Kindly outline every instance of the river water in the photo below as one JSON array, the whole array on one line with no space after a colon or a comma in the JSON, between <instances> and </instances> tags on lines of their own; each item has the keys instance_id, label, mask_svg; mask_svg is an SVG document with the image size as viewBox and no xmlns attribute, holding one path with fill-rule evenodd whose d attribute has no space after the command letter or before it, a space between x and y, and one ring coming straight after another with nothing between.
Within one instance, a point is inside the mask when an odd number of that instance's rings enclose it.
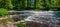
<instances>
[{"instance_id":1,"label":"river water","mask_svg":"<svg viewBox=\"0 0 60 27\"><path fill-rule=\"evenodd\" d=\"M27 22L28 21L33 22L31 21L38 23L45 24L49 24L49 27L58 27L56 26L57 20L59 23L58 19L60 19L60 11L12 11L17 13L14 15L20 16L22 16L25 21ZM10 12L12 12L11 10ZM19 18L21 17L17 17ZM19 15L19 14L20 14L21 15Z\"/></svg>"},{"instance_id":2,"label":"river water","mask_svg":"<svg viewBox=\"0 0 60 27\"><path fill-rule=\"evenodd\" d=\"M26 21L30 21L31 22L32 21L38 23L45 24L49 24L49 27L57 27L56 24L56 20L57 22L59 18L60 20L60 12L58 11L35 11L33 15L29 16L24 20Z\"/></svg>"}]
</instances>

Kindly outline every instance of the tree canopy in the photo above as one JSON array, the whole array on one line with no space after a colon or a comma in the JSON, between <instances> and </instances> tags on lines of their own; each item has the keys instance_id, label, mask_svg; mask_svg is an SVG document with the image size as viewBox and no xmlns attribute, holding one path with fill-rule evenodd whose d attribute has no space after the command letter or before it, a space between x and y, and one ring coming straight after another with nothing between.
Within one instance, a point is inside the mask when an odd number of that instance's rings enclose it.
<instances>
[{"instance_id":1,"label":"tree canopy","mask_svg":"<svg viewBox=\"0 0 60 27\"><path fill-rule=\"evenodd\" d=\"M11 9L24 10L27 8L29 10L56 10L60 9L60 0L0 0L0 8L4 8Z\"/></svg>"}]
</instances>

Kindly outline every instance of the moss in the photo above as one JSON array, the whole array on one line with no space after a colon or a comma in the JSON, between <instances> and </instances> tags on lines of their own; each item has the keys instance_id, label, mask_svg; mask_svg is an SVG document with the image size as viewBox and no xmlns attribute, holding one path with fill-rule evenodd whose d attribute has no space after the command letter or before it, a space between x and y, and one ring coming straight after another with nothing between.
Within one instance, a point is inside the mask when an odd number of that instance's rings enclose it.
<instances>
[{"instance_id":1,"label":"moss","mask_svg":"<svg viewBox=\"0 0 60 27\"><path fill-rule=\"evenodd\" d=\"M6 20L13 22L15 21L11 18L7 18Z\"/></svg>"}]
</instances>

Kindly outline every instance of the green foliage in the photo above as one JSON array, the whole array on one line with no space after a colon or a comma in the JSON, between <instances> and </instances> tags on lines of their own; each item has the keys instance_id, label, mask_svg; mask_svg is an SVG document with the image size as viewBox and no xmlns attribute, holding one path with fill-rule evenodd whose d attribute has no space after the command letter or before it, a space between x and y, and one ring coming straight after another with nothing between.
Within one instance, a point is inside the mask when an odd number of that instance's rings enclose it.
<instances>
[{"instance_id":1,"label":"green foliage","mask_svg":"<svg viewBox=\"0 0 60 27\"><path fill-rule=\"evenodd\" d=\"M13 22L15 21L11 18L7 18L6 20Z\"/></svg>"},{"instance_id":2,"label":"green foliage","mask_svg":"<svg viewBox=\"0 0 60 27\"><path fill-rule=\"evenodd\" d=\"M11 8L12 9L14 7L11 0L0 0L0 7L3 8Z\"/></svg>"},{"instance_id":3,"label":"green foliage","mask_svg":"<svg viewBox=\"0 0 60 27\"><path fill-rule=\"evenodd\" d=\"M35 8L31 10L57 10L59 7L60 9L60 0L0 0L0 6L1 8L5 8L14 9L12 8L20 10L26 10L24 9L28 7L33 8ZM33 1L35 2L32 2ZM28 9L30 10L29 8Z\"/></svg>"},{"instance_id":4,"label":"green foliage","mask_svg":"<svg viewBox=\"0 0 60 27\"><path fill-rule=\"evenodd\" d=\"M0 8L0 16L5 16L3 15L8 14L8 10L3 8Z\"/></svg>"},{"instance_id":5,"label":"green foliage","mask_svg":"<svg viewBox=\"0 0 60 27\"><path fill-rule=\"evenodd\" d=\"M21 23L17 24L17 27L25 27L25 22L19 22Z\"/></svg>"}]
</instances>

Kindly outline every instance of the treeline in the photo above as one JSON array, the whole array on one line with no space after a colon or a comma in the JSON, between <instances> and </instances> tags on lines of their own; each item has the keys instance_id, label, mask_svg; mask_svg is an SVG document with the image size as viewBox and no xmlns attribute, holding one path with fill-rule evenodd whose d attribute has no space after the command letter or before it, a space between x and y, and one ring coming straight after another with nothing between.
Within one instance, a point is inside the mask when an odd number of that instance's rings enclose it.
<instances>
[{"instance_id":1,"label":"treeline","mask_svg":"<svg viewBox=\"0 0 60 27\"><path fill-rule=\"evenodd\" d=\"M0 8L12 9L21 10L59 10L60 8L60 0L0 0Z\"/></svg>"}]
</instances>

